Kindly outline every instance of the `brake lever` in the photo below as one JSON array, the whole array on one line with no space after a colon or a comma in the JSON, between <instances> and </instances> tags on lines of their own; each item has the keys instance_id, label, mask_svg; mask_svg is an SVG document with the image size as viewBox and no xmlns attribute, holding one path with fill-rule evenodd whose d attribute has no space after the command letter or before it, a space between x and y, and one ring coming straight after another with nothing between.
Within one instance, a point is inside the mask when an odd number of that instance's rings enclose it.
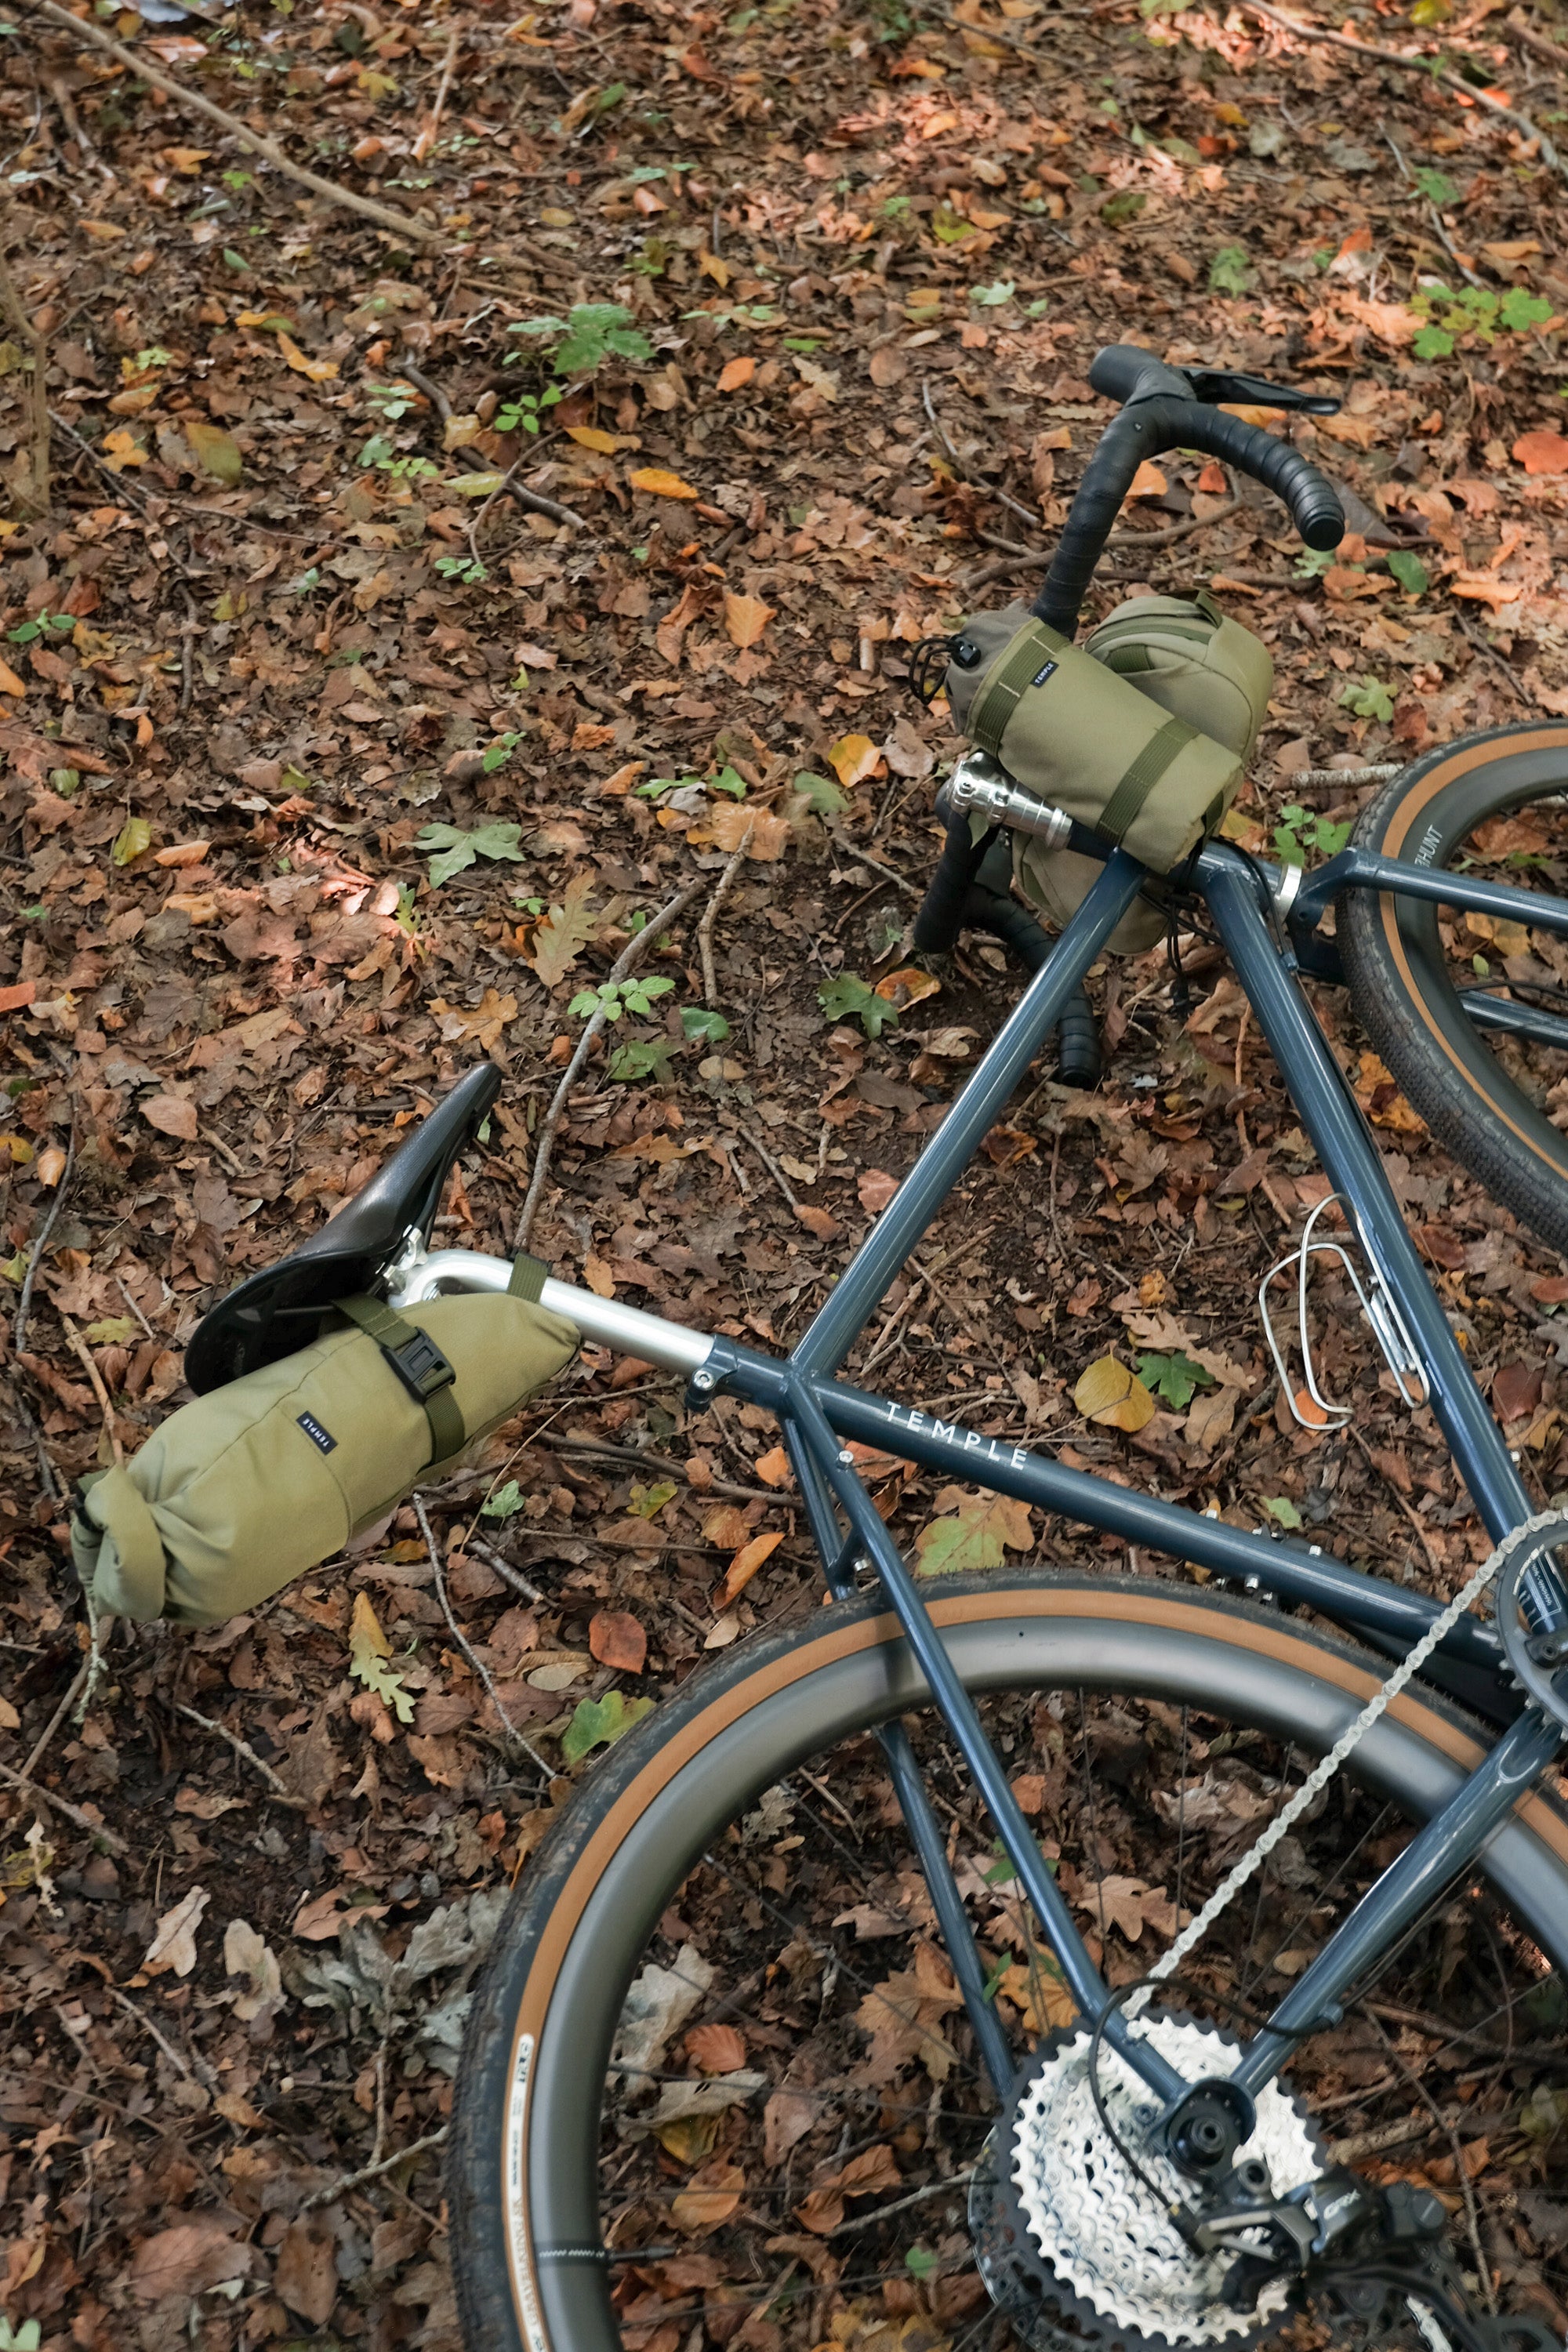
<instances>
[{"instance_id":1,"label":"brake lever","mask_svg":"<svg viewBox=\"0 0 1568 2352\"><path fill-rule=\"evenodd\" d=\"M1246 403L1320 415L1338 414L1342 403L1331 395L1310 394L1293 387L1282 386L1247 373L1193 367L1180 370L1192 386L1194 397L1205 404Z\"/></svg>"}]
</instances>

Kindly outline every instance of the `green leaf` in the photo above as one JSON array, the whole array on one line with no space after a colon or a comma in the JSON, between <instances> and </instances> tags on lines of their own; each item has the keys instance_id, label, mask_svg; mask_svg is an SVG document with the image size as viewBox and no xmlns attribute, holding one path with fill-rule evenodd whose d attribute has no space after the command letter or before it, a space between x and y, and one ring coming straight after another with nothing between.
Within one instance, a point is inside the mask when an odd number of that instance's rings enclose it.
<instances>
[{"instance_id":1,"label":"green leaf","mask_svg":"<svg viewBox=\"0 0 1568 2352\"><path fill-rule=\"evenodd\" d=\"M1440 206L1453 204L1459 199L1460 189L1445 173L1434 167L1423 165L1415 169L1414 179L1421 193L1433 204Z\"/></svg>"},{"instance_id":2,"label":"green leaf","mask_svg":"<svg viewBox=\"0 0 1568 2352\"><path fill-rule=\"evenodd\" d=\"M1251 279L1245 247L1233 244L1221 248L1213 257L1208 275L1209 290L1237 297L1247 291Z\"/></svg>"},{"instance_id":3,"label":"green leaf","mask_svg":"<svg viewBox=\"0 0 1568 2352\"><path fill-rule=\"evenodd\" d=\"M651 1521L676 1495L679 1489L674 1482L662 1481L649 1487L635 1482L631 1486L626 1508L629 1514Z\"/></svg>"},{"instance_id":4,"label":"green leaf","mask_svg":"<svg viewBox=\"0 0 1568 2352\"><path fill-rule=\"evenodd\" d=\"M600 1700L585 1699L580 1702L562 1735L562 1759L570 1766L578 1762L595 1748L614 1743L653 1709L654 1700L640 1696L628 1701L619 1689L611 1689Z\"/></svg>"},{"instance_id":5,"label":"green leaf","mask_svg":"<svg viewBox=\"0 0 1568 2352\"><path fill-rule=\"evenodd\" d=\"M24 2319L15 2333L9 2317L0 2316L0 2352L37 2352L41 2342L41 2324L35 2318Z\"/></svg>"},{"instance_id":6,"label":"green leaf","mask_svg":"<svg viewBox=\"0 0 1568 2352\"><path fill-rule=\"evenodd\" d=\"M131 1317L111 1317L92 1323L83 1328L81 1337L92 1346L128 1345L136 1338L141 1327Z\"/></svg>"},{"instance_id":7,"label":"green leaf","mask_svg":"<svg viewBox=\"0 0 1568 2352\"><path fill-rule=\"evenodd\" d=\"M1451 355L1455 348L1455 338L1447 329L1436 324L1428 324L1419 329L1413 339L1412 349L1415 357L1422 360L1442 359Z\"/></svg>"},{"instance_id":8,"label":"green leaf","mask_svg":"<svg viewBox=\"0 0 1568 2352\"><path fill-rule=\"evenodd\" d=\"M472 864L477 856L522 863L523 854L519 846L521 826L514 821L498 822L468 831L441 823L427 824L412 845L418 854L434 854L428 875L432 887L437 887Z\"/></svg>"},{"instance_id":9,"label":"green leaf","mask_svg":"<svg viewBox=\"0 0 1568 2352\"><path fill-rule=\"evenodd\" d=\"M915 2246L907 2250L904 2258L905 2266L915 2278L922 2280L931 2275L938 2268L938 2256L922 2246Z\"/></svg>"},{"instance_id":10,"label":"green leaf","mask_svg":"<svg viewBox=\"0 0 1568 2352\"><path fill-rule=\"evenodd\" d=\"M126 867L149 849L153 837L151 825L145 818L137 816L129 818L115 839L110 853L112 863L118 866Z\"/></svg>"},{"instance_id":11,"label":"green leaf","mask_svg":"<svg viewBox=\"0 0 1568 2352\"><path fill-rule=\"evenodd\" d=\"M664 974L643 978L634 978L618 984L622 1001L626 1009L639 1014L648 1014L654 1008L654 1003L658 998L673 991L675 984L673 980Z\"/></svg>"},{"instance_id":12,"label":"green leaf","mask_svg":"<svg viewBox=\"0 0 1568 2352\"><path fill-rule=\"evenodd\" d=\"M1552 305L1543 298L1531 294L1527 289L1516 286L1509 289L1502 299L1499 313L1501 325L1511 332L1523 333L1536 326L1542 325L1552 314Z\"/></svg>"},{"instance_id":13,"label":"green leaf","mask_svg":"<svg viewBox=\"0 0 1568 2352\"><path fill-rule=\"evenodd\" d=\"M853 971L846 971L817 992L817 1001L830 1022L857 1017L868 1037L877 1038L885 1027L898 1024L897 1011Z\"/></svg>"},{"instance_id":14,"label":"green leaf","mask_svg":"<svg viewBox=\"0 0 1568 2352\"><path fill-rule=\"evenodd\" d=\"M1002 307L1012 299L1016 289L1016 281L1008 279L1000 279L989 285L974 287L970 289L970 299L973 304L984 307Z\"/></svg>"},{"instance_id":15,"label":"green leaf","mask_svg":"<svg viewBox=\"0 0 1568 2352\"><path fill-rule=\"evenodd\" d=\"M1263 1507L1271 1518L1285 1528L1293 1530L1300 1529L1303 1524L1301 1514L1294 1502L1287 1496L1263 1499Z\"/></svg>"},{"instance_id":16,"label":"green leaf","mask_svg":"<svg viewBox=\"0 0 1568 2352\"><path fill-rule=\"evenodd\" d=\"M743 798L748 789L745 780L731 765L726 764L714 775L706 780L709 791L720 791L737 799Z\"/></svg>"},{"instance_id":17,"label":"green leaf","mask_svg":"<svg viewBox=\"0 0 1568 2352\"><path fill-rule=\"evenodd\" d=\"M1419 559L1413 553L1398 550L1388 552L1386 564L1392 575L1405 593L1412 595L1419 595L1425 593L1430 584L1428 573Z\"/></svg>"},{"instance_id":18,"label":"green leaf","mask_svg":"<svg viewBox=\"0 0 1568 2352\"><path fill-rule=\"evenodd\" d=\"M682 1030L688 1040L694 1042L720 1044L731 1036L731 1025L721 1013L699 1007L689 1006L681 1008L679 1015Z\"/></svg>"},{"instance_id":19,"label":"green leaf","mask_svg":"<svg viewBox=\"0 0 1568 2352\"><path fill-rule=\"evenodd\" d=\"M1196 1388L1215 1386L1215 1375L1183 1353L1145 1353L1139 1360L1138 1374L1143 1384L1177 1412L1185 1409Z\"/></svg>"},{"instance_id":20,"label":"green leaf","mask_svg":"<svg viewBox=\"0 0 1568 2352\"><path fill-rule=\"evenodd\" d=\"M613 1081L627 1083L652 1076L663 1084L668 1079L668 1060L677 1049L676 1041L666 1039L632 1042L616 1049L607 1066L607 1074Z\"/></svg>"},{"instance_id":21,"label":"green leaf","mask_svg":"<svg viewBox=\"0 0 1568 2352\"><path fill-rule=\"evenodd\" d=\"M511 1478L484 1500L480 1507L480 1517L503 1522L516 1514L522 1507L524 1496L519 1483Z\"/></svg>"},{"instance_id":22,"label":"green leaf","mask_svg":"<svg viewBox=\"0 0 1568 2352\"><path fill-rule=\"evenodd\" d=\"M973 224L959 215L947 205L938 206L931 215L931 223L932 234L939 242L949 245L959 243L977 233Z\"/></svg>"},{"instance_id":23,"label":"green leaf","mask_svg":"<svg viewBox=\"0 0 1568 2352\"><path fill-rule=\"evenodd\" d=\"M1367 676L1359 686L1347 681L1338 698L1341 705L1351 709L1356 716L1386 723L1393 720L1394 705L1388 690L1373 677Z\"/></svg>"},{"instance_id":24,"label":"green leaf","mask_svg":"<svg viewBox=\"0 0 1568 2352\"><path fill-rule=\"evenodd\" d=\"M848 805L850 797L837 781L809 772L800 772L792 779L795 793L804 796L811 814L825 815L838 814Z\"/></svg>"},{"instance_id":25,"label":"green leaf","mask_svg":"<svg viewBox=\"0 0 1568 2352\"><path fill-rule=\"evenodd\" d=\"M1100 215L1110 227L1120 227L1136 217L1145 208L1148 199L1146 191L1124 190L1112 194L1100 206Z\"/></svg>"}]
</instances>

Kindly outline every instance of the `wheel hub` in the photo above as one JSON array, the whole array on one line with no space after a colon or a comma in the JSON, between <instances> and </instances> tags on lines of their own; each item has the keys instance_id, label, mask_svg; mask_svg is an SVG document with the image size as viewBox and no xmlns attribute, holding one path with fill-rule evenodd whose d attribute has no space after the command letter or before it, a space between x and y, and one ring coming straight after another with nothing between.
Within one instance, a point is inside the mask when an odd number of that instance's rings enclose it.
<instances>
[{"instance_id":1,"label":"wheel hub","mask_svg":"<svg viewBox=\"0 0 1568 2352\"><path fill-rule=\"evenodd\" d=\"M1192 2184L1145 2137L1158 2105L1131 2067L1102 2042L1096 2061L1100 2092L1114 2131L1132 2150L1160 2193L1155 2196L1131 2171L1097 2111L1088 2067L1092 2038L1088 2028L1053 2035L1030 2062L974 2182L970 2209L980 2265L991 2292L1039 2352L1071 2344L1121 2345L1130 2352L1256 2343L1278 2322L1287 2293L1282 2283L1266 2290L1256 2311L1237 2312L1224 2302L1221 2292L1235 2252L1197 2255L1168 2216L1171 2202L1192 2202ZM1310 2123L1285 2094L1269 2084L1258 2097L1256 2130L1237 2159L1261 2159L1277 2197L1320 2174L1322 2151ZM1237 2053L1223 2032L1165 2011L1134 2021L1132 2027L1190 2080L1227 2074Z\"/></svg>"}]
</instances>

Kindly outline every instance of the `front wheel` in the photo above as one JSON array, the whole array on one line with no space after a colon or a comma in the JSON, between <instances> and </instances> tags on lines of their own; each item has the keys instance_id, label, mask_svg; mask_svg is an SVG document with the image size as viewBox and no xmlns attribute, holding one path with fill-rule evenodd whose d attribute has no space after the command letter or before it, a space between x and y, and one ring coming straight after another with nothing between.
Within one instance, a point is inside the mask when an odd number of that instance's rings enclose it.
<instances>
[{"instance_id":1,"label":"front wheel","mask_svg":"<svg viewBox=\"0 0 1568 2352\"><path fill-rule=\"evenodd\" d=\"M1568 1247L1568 942L1542 930L1462 914L1429 902L1354 889L1338 900L1338 933L1356 1016L1409 1101L1441 1143L1501 1202L1556 1248ZM1542 721L1467 737L1413 764L1375 796L1356 822L1355 844L1426 868L1467 871L1561 897L1568 887L1568 724Z\"/></svg>"},{"instance_id":2,"label":"front wheel","mask_svg":"<svg viewBox=\"0 0 1568 2352\"><path fill-rule=\"evenodd\" d=\"M870 2296L945 2335L967 2337L987 2305L966 2221L966 2183L984 2176L995 2108L870 1727L900 1718L921 1761L1003 2021L1022 2061L1060 2044L1072 2003L1042 1950L896 1622L872 1595L738 1650L702 1671L608 1754L571 1803L508 1910L468 2023L449 2156L456 2284L469 2352L665 2352L742 2339L807 2352ZM1271 1612L1160 1581L1027 1573L934 1586L929 1607L1111 1982L1141 1977L1380 1682L1375 1661ZM1479 2053L1549 2031L1568 1941L1568 1817L1542 1794L1528 1797L1477 1868L1401 1946L1359 2012L1292 2062L1288 2102L1321 2141L1400 2145L1399 2170L1449 2157L1449 2134L1432 2120ZM1482 1754L1484 1736L1438 1697L1413 1686L1386 1715L1189 1964L1221 1993L1267 2010L1419 1821L1441 1805ZM1107 2287L1112 2307L1137 2312L1139 2342L1237 2343L1237 2319L1113 2229L1095 2259L1130 2271ZM1092 2342L1111 2338L1068 2283L1047 2309ZM1422 2095L1390 2038L1421 2053Z\"/></svg>"}]
</instances>

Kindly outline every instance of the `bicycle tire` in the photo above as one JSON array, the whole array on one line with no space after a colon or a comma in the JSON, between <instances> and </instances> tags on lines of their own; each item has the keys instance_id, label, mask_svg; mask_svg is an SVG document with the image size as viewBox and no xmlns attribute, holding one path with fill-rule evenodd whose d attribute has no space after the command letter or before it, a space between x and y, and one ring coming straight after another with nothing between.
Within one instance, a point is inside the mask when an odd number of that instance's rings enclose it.
<instances>
[{"instance_id":1,"label":"bicycle tire","mask_svg":"<svg viewBox=\"0 0 1568 2352\"><path fill-rule=\"evenodd\" d=\"M1337 933L1355 1015L1404 1094L1438 1141L1500 1202L1555 1248L1568 1252L1568 1139L1545 1116L1466 1016L1438 933L1440 909L1431 903L1357 889L1342 894L1337 903ZM1424 866L1444 868L1479 825L1568 789L1568 725L1542 720L1468 737L1420 760L1386 785L1361 814L1352 838L1356 844Z\"/></svg>"},{"instance_id":2,"label":"bicycle tire","mask_svg":"<svg viewBox=\"0 0 1568 2352\"><path fill-rule=\"evenodd\" d=\"M925 1686L894 1620L873 1593L793 1630L758 1638L695 1674L655 1715L610 1750L552 1830L506 1914L469 2015L447 2165L459 2315L473 2352L618 2352L619 2336L598 2240L599 2101L623 1995L650 1930L724 1822L822 1748L921 1706ZM1024 1572L945 1580L928 1604L964 1681L974 1691L1088 1688L1205 1706L1308 1754L1322 1754L1383 1678L1383 1664L1276 1612L1155 1580ZM1484 1753L1485 1735L1435 1693L1413 1684L1356 1749L1345 1771L1415 1821L1441 1805ZM1568 1955L1568 1811L1542 1791L1526 1796L1478 1866L1539 1948L1559 1966Z\"/></svg>"}]
</instances>

